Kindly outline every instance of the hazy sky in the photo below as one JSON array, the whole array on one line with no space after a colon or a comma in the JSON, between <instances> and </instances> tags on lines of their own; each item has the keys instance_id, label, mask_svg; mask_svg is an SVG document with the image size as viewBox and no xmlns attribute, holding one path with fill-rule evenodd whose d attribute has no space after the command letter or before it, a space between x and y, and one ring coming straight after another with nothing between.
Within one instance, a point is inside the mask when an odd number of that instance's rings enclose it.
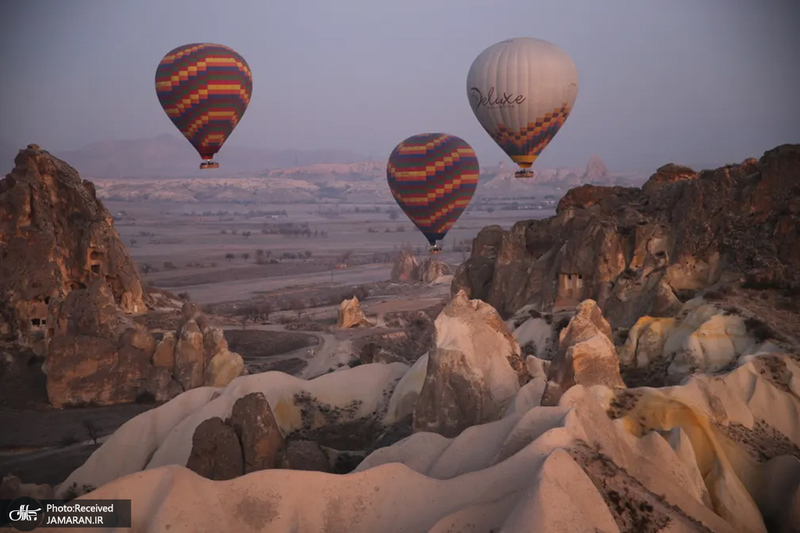
<instances>
[{"instance_id":1,"label":"hazy sky","mask_svg":"<svg viewBox=\"0 0 800 533\"><path fill-rule=\"evenodd\" d=\"M0 7L0 139L20 146L33 141L52 151L76 149L94 141L151 137L164 133L179 134L160 107L154 89L154 72L163 55L174 47L191 42L215 42L232 47L246 58L254 75L252 103L226 145L278 148L336 148L384 159L398 142L418 132L447 132L462 137L476 149L483 165L507 159L476 121L467 100L465 82L470 63L485 48L508 37L529 36L552 41L572 55L580 76L579 92L573 113L536 166L584 164L590 155L598 152L612 170L652 169L671 160L700 168L741 161L782 143L800 143L800 0L564 0L556 1L512 0L248 0L2 0Z\"/></svg>"}]
</instances>

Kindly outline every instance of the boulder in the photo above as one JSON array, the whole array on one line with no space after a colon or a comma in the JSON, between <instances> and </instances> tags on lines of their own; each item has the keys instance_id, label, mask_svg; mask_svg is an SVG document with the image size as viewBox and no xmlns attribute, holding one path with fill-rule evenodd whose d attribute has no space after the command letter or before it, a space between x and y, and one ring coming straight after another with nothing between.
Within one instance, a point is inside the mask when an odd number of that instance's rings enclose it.
<instances>
[{"instance_id":1,"label":"boulder","mask_svg":"<svg viewBox=\"0 0 800 533\"><path fill-rule=\"evenodd\" d=\"M234 404L231 416L228 422L233 427L240 442L243 455L245 474L260 470L275 468L277 455L284 445L284 438L277 424L269 404L262 393L250 393L238 399Z\"/></svg>"},{"instance_id":2,"label":"boulder","mask_svg":"<svg viewBox=\"0 0 800 533\"><path fill-rule=\"evenodd\" d=\"M214 356L220 353L228 350L228 345L222 329L207 326L206 328L201 327L201 331L203 336L204 358L205 364L208 365Z\"/></svg>"},{"instance_id":3,"label":"boulder","mask_svg":"<svg viewBox=\"0 0 800 533\"><path fill-rule=\"evenodd\" d=\"M244 464L242 450L238 436L233 426L226 424L219 416L202 421L197 427L193 436L191 453L185 467L204 477L213 480L228 480L244 475Z\"/></svg>"},{"instance_id":4,"label":"boulder","mask_svg":"<svg viewBox=\"0 0 800 533\"><path fill-rule=\"evenodd\" d=\"M225 348L224 350L216 354L209 362L205 372L205 385L215 387L225 387L232 381L239 376L244 375L245 369L243 358L238 353L232 352Z\"/></svg>"}]
</instances>

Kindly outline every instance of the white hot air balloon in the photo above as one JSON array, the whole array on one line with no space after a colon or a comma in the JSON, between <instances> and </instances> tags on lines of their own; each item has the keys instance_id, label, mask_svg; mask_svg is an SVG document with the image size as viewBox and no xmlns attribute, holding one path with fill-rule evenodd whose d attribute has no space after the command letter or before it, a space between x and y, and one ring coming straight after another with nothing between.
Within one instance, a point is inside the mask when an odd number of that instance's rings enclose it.
<instances>
[{"instance_id":1,"label":"white hot air balloon","mask_svg":"<svg viewBox=\"0 0 800 533\"><path fill-rule=\"evenodd\" d=\"M566 120L574 105L578 89L578 73L573 61L565 51L550 42L532 38L514 38L497 43L484 50L472 63L467 78L467 94L472 108L479 122L495 141L522 170L515 173L516 177L534 177L530 167L559 130Z\"/></svg>"}]
</instances>

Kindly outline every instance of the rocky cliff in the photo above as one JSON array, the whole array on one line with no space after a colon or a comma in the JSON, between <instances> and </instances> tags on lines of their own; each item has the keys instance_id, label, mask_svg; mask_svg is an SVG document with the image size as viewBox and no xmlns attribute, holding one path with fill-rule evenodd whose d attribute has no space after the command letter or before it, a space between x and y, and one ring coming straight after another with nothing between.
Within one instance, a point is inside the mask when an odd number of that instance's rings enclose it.
<instances>
[{"instance_id":1,"label":"rocky cliff","mask_svg":"<svg viewBox=\"0 0 800 533\"><path fill-rule=\"evenodd\" d=\"M47 311L51 298L62 298L75 289L86 289L94 280L102 279L108 284L115 303L122 311L133 313L145 311L148 298L133 262L127 254L107 210L96 197L94 187L88 180L83 180L71 166L34 145L30 145L16 156L14 169L0 183L0 334L20 334L23 339L33 331L46 329Z\"/></svg>"},{"instance_id":2,"label":"rocky cliff","mask_svg":"<svg viewBox=\"0 0 800 533\"><path fill-rule=\"evenodd\" d=\"M544 311L571 309L587 297L596 300L613 327L630 327L641 315L672 316L689 294L719 283L742 282L745 286L787 288L800 285L800 249L795 244L800 236L800 145L783 145L765 153L761 159L701 172L671 164L660 168L641 188L603 187L587 185L570 190L559 203L556 216L547 219L517 222L509 232L498 226L485 227L474 240L471 257L459 267L452 285L453 294L463 289L468 296L489 302L505 317L529 303Z\"/></svg>"}]
</instances>

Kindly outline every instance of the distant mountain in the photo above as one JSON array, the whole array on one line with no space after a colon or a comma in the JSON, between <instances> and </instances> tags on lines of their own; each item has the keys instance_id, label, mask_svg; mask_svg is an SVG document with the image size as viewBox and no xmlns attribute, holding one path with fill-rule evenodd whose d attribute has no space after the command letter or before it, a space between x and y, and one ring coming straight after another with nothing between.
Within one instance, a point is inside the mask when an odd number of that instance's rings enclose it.
<instances>
[{"instance_id":1,"label":"distant mountain","mask_svg":"<svg viewBox=\"0 0 800 533\"><path fill-rule=\"evenodd\" d=\"M124 178L187 177L222 177L243 174L260 174L270 169L322 163L349 163L364 160L364 156L347 151L327 150L276 150L229 146L225 146L215 158L220 164L220 169L205 171L199 169L200 157L185 139L167 133L154 138L98 142L73 151L50 151L55 155L73 165L84 177L105 179Z\"/></svg>"}]
</instances>

